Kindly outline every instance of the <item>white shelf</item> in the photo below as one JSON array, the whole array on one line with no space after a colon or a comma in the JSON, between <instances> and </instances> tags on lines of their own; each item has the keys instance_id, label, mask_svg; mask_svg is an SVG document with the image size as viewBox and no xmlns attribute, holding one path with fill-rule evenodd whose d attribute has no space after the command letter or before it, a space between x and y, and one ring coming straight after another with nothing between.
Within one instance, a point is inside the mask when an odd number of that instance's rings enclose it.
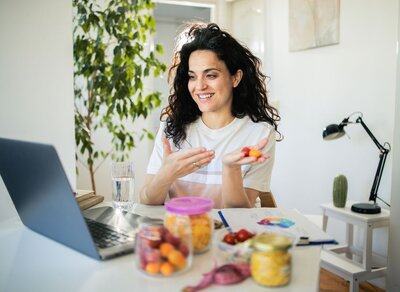
<instances>
[{"instance_id":1,"label":"white shelf","mask_svg":"<svg viewBox=\"0 0 400 292\"><path fill-rule=\"evenodd\" d=\"M322 262L321 266L328 269L333 266L337 270L341 272L341 273L357 275L357 274L361 274L366 271L365 270L357 264L353 263L343 256L339 256L330 251L322 249L321 252L321 258Z\"/></svg>"},{"instance_id":2,"label":"white shelf","mask_svg":"<svg viewBox=\"0 0 400 292\"><path fill-rule=\"evenodd\" d=\"M334 246L321 251L321 267L322 267L350 281L350 291L358 291L360 281L382 277L386 276L386 267L372 268L372 242L374 229L389 226L390 211L384 209L378 214L362 214L351 211L351 206L353 202L348 202L345 208L340 208L334 207L332 203L320 205L323 211L323 230L326 231L328 226L328 219L331 217L346 223L346 243L342 246ZM363 248L361 249L353 245L354 237L354 224L364 230L363 240L364 244ZM361 262L357 262L352 259L356 255L361 258Z\"/></svg>"}]
</instances>

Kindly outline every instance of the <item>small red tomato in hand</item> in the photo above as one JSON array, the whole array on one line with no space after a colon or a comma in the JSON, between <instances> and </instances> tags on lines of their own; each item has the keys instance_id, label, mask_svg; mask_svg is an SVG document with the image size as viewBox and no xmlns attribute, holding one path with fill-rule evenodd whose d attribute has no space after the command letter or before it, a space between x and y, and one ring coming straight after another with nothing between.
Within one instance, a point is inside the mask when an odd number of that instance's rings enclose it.
<instances>
[{"instance_id":1,"label":"small red tomato in hand","mask_svg":"<svg viewBox=\"0 0 400 292\"><path fill-rule=\"evenodd\" d=\"M236 237L234 233L229 233L225 235L223 239L224 242L231 245L235 245L237 242Z\"/></svg>"},{"instance_id":2,"label":"small red tomato in hand","mask_svg":"<svg viewBox=\"0 0 400 292\"><path fill-rule=\"evenodd\" d=\"M251 149L249 147L245 147L241 149L241 152L244 153L244 156L247 157L249 156L249 153Z\"/></svg>"},{"instance_id":3,"label":"small red tomato in hand","mask_svg":"<svg viewBox=\"0 0 400 292\"><path fill-rule=\"evenodd\" d=\"M251 149L249 152L249 156L255 157L258 158L262 156L260 155L262 155L260 151L255 149Z\"/></svg>"}]
</instances>

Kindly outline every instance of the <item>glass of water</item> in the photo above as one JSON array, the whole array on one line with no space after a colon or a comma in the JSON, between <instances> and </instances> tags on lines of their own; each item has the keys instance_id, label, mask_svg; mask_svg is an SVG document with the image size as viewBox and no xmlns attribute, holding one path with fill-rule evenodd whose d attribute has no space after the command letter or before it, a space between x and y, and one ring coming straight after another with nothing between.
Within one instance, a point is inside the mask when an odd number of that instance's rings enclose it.
<instances>
[{"instance_id":1,"label":"glass of water","mask_svg":"<svg viewBox=\"0 0 400 292\"><path fill-rule=\"evenodd\" d=\"M134 170L134 166L133 162L112 162L112 201L113 207L125 211L130 211L134 204L134 189L135 185Z\"/></svg>"}]
</instances>

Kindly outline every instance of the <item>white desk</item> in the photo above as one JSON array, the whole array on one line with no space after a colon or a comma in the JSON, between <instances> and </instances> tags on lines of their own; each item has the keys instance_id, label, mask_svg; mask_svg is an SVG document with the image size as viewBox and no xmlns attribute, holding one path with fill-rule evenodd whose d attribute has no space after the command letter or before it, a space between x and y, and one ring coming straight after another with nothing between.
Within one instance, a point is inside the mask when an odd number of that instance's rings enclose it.
<instances>
[{"instance_id":1,"label":"white desk","mask_svg":"<svg viewBox=\"0 0 400 292\"><path fill-rule=\"evenodd\" d=\"M214 266L212 251L199 255L194 256L193 266L189 271L174 277L163 279L145 276L136 269L134 254L124 256L104 262L97 261L42 236L24 227L18 217L0 222L0 291L10 292L29 291L88 291L92 292L107 291L179 291L187 285L197 284L202 278L202 274L209 271ZM207 291L305 291L317 291L319 286L319 272L320 246L307 246L305 247L295 247L292 251L293 259L292 279L288 286L269 289L258 285L250 278L237 285L223 286L212 285ZM251 211L255 209L226 209L225 214L232 226L238 224L257 228L255 220L257 216L271 217L279 212L289 219L294 220L300 229L306 231L315 228L313 224L295 210L275 209L273 214L267 209L258 209L256 215ZM162 218L164 211L162 207L137 206L136 213ZM212 216L217 218L215 209Z\"/></svg>"},{"instance_id":2,"label":"white desk","mask_svg":"<svg viewBox=\"0 0 400 292\"><path fill-rule=\"evenodd\" d=\"M386 275L386 267L373 267L372 262L372 246L373 232L375 228L389 227L389 222L390 212L384 209L378 214L364 214L356 213L351 211L351 206L353 202L347 202L345 208L335 208L332 203L320 205L323 211L323 230L326 231L329 217L337 219L346 223L346 241L344 245L330 247L323 251L321 255L321 266L326 269L337 274L350 281L350 291L358 291L359 282L365 280L382 277ZM360 227L363 231L363 241L364 245L362 250L354 245L354 225ZM361 262L356 261L356 256L361 257Z\"/></svg>"}]
</instances>

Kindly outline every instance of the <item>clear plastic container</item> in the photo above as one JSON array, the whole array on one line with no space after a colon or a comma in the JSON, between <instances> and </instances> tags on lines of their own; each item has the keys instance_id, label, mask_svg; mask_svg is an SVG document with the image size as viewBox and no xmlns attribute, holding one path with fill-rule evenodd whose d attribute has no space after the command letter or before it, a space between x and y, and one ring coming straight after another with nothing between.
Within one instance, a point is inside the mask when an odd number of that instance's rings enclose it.
<instances>
[{"instance_id":1,"label":"clear plastic container","mask_svg":"<svg viewBox=\"0 0 400 292\"><path fill-rule=\"evenodd\" d=\"M209 213L212 209L213 205L213 201L209 198L197 197L181 197L177 198L173 198L165 203L166 215L164 223L167 228L177 236L184 232L185 232L185 227L188 223L191 229L193 253L197 254L206 251L210 248L212 241L212 237L214 226L213 221Z\"/></svg>"},{"instance_id":2,"label":"clear plastic container","mask_svg":"<svg viewBox=\"0 0 400 292\"><path fill-rule=\"evenodd\" d=\"M288 249L292 246L293 240L289 237L284 235L271 233L265 234L258 235L252 239L252 245L254 250L251 256L250 266L253 279L260 285L272 287L282 286L289 283L291 275L291 255Z\"/></svg>"},{"instance_id":3,"label":"clear plastic container","mask_svg":"<svg viewBox=\"0 0 400 292\"><path fill-rule=\"evenodd\" d=\"M162 221L160 222L148 220L145 220L139 223L139 230L136 237L136 248L135 246L136 260L138 269L148 275L154 276L165 277L172 276L185 271L191 267L192 262L191 234L189 225L187 228L188 232L184 232L180 236L176 236L164 226Z\"/></svg>"},{"instance_id":4,"label":"clear plastic container","mask_svg":"<svg viewBox=\"0 0 400 292\"><path fill-rule=\"evenodd\" d=\"M219 230L214 233L213 240L215 247L213 250L214 259L215 258L219 264L234 263L240 263L242 262L249 263L253 249L251 245L252 243L252 239L258 232L254 229L250 229L244 226L230 226L230 227ZM242 242L236 242L235 244L229 243L223 239L229 234L232 234L233 238L235 238L237 233L244 228L248 232L252 234L252 237Z\"/></svg>"}]
</instances>

